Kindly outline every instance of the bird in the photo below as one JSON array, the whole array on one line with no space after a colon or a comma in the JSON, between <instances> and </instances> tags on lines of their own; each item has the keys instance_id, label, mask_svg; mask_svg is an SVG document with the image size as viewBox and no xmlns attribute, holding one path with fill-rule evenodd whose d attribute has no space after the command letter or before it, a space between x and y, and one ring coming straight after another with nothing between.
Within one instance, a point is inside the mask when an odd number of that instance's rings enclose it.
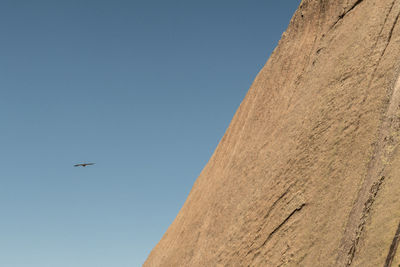
<instances>
[{"instance_id":1,"label":"bird","mask_svg":"<svg viewBox=\"0 0 400 267\"><path fill-rule=\"evenodd\" d=\"M96 163L78 163L80 164L75 164L74 167L85 167L90 165L94 165Z\"/></svg>"}]
</instances>

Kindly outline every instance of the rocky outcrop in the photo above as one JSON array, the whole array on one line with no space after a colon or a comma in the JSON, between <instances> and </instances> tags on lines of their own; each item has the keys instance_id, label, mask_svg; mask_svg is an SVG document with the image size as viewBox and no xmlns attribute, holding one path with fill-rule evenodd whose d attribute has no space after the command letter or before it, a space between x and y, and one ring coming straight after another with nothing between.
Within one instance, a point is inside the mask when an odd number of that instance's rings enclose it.
<instances>
[{"instance_id":1,"label":"rocky outcrop","mask_svg":"<svg viewBox=\"0 0 400 267\"><path fill-rule=\"evenodd\" d=\"M161 240L151 253L144 266L397 266L400 262L400 254L397 250L399 240L400 206L400 153L399 149L400 125L400 0L303 0L273 54L257 76L216 150L195 183L183 207Z\"/></svg>"}]
</instances>

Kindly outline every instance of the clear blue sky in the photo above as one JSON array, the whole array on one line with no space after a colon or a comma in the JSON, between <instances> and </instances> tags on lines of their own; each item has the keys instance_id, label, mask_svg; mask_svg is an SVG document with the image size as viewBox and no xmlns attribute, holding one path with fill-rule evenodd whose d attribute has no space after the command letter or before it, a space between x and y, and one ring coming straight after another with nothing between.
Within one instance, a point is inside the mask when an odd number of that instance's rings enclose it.
<instances>
[{"instance_id":1,"label":"clear blue sky","mask_svg":"<svg viewBox=\"0 0 400 267\"><path fill-rule=\"evenodd\" d=\"M117 267L140 266L176 216L197 177L213 152L253 80L276 45L300 1L296 0L269 1L265 0L206 0L198 1L158 0L62 0L2 0L0 6L0 241L0 267ZM96 162L95 166L74 169L73 164L84 161Z\"/></svg>"}]
</instances>

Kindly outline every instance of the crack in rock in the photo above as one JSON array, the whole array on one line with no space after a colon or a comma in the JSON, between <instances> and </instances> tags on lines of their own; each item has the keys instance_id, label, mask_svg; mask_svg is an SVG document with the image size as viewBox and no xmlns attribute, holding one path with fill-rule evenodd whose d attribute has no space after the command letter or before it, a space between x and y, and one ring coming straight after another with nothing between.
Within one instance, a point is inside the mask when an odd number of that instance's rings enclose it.
<instances>
[{"instance_id":1,"label":"crack in rock","mask_svg":"<svg viewBox=\"0 0 400 267\"><path fill-rule=\"evenodd\" d=\"M288 222L293 215L302 210L306 203L302 203L302 204L293 210L286 218L269 233L267 237L262 244L257 247L252 249L249 251L248 251L247 255L255 251L257 251L253 256L253 261L260 253L260 249L265 246L270 239Z\"/></svg>"},{"instance_id":2,"label":"crack in rock","mask_svg":"<svg viewBox=\"0 0 400 267\"><path fill-rule=\"evenodd\" d=\"M396 232L389 250L388 256L387 256L384 267L388 267L392 266L392 264L394 257L396 253L397 248L400 241L400 222L399 224Z\"/></svg>"},{"instance_id":3,"label":"crack in rock","mask_svg":"<svg viewBox=\"0 0 400 267\"><path fill-rule=\"evenodd\" d=\"M362 2L364 1L362 0L358 0L352 5L354 6L352 6L346 11L345 11L340 15L339 15L338 19L334 22L330 28L331 29L335 27L338 22L342 20L346 15L354 9Z\"/></svg>"},{"instance_id":4,"label":"crack in rock","mask_svg":"<svg viewBox=\"0 0 400 267\"><path fill-rule=\"evenodd\" d=\"M349 258L347 263L346 266L350 266L354 258L357 246L362 233L365 227L365 224L367 219L370 212L370 210L375 200L380 187L383 182L385 178L383 175L376 183L374 183L370 190L370 194L368 200L365 202L364 207L360 221L356 232L356 236L354 240L353 241L348 253L348 258Z\"/></svg>"},{"instance_id":5,"label":"crack in rock","mask_svg":"<svg viewBox=\"0 0 400 267\"><path fill-rule=\"evenodd\" d=\"M382 123L379 130L377 142L376 140L373 154L369 163L368 170L353 207L349 215L346 227L344 232L336 262L338 266L350 266L354 258L359 240L364 230L366 221L379 190L385 178L383 174L387 165L390 160L394 148L397 144L399 137L399 130L397 125L400 100L400 77L398 77L391 94ZM373 75L374 76L391 40L394 29L398 22L400 15L400 11L395 18L386 38L385 45L377 62Z\"/></svg>"}]
</instances>

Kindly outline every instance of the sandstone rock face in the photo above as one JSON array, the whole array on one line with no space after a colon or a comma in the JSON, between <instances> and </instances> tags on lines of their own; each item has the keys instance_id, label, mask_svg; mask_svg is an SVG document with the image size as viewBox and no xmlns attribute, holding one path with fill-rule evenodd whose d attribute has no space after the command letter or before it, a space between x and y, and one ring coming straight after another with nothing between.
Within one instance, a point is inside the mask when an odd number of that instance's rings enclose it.
<instances>
[{"instance_id":1,"label":"sandstone rock face","mask_svg":"<svg viewBox=\"0 0 400 267\"><path fill-rule=\"evenodd\" d=\"M274 52L253 83L216 150L195 183L187 200L171 226L151 253L144 266L399 266L400 252L396 253L400 218L400 82L400 0L303 0Z\"/></svg>"}]
</instances>

